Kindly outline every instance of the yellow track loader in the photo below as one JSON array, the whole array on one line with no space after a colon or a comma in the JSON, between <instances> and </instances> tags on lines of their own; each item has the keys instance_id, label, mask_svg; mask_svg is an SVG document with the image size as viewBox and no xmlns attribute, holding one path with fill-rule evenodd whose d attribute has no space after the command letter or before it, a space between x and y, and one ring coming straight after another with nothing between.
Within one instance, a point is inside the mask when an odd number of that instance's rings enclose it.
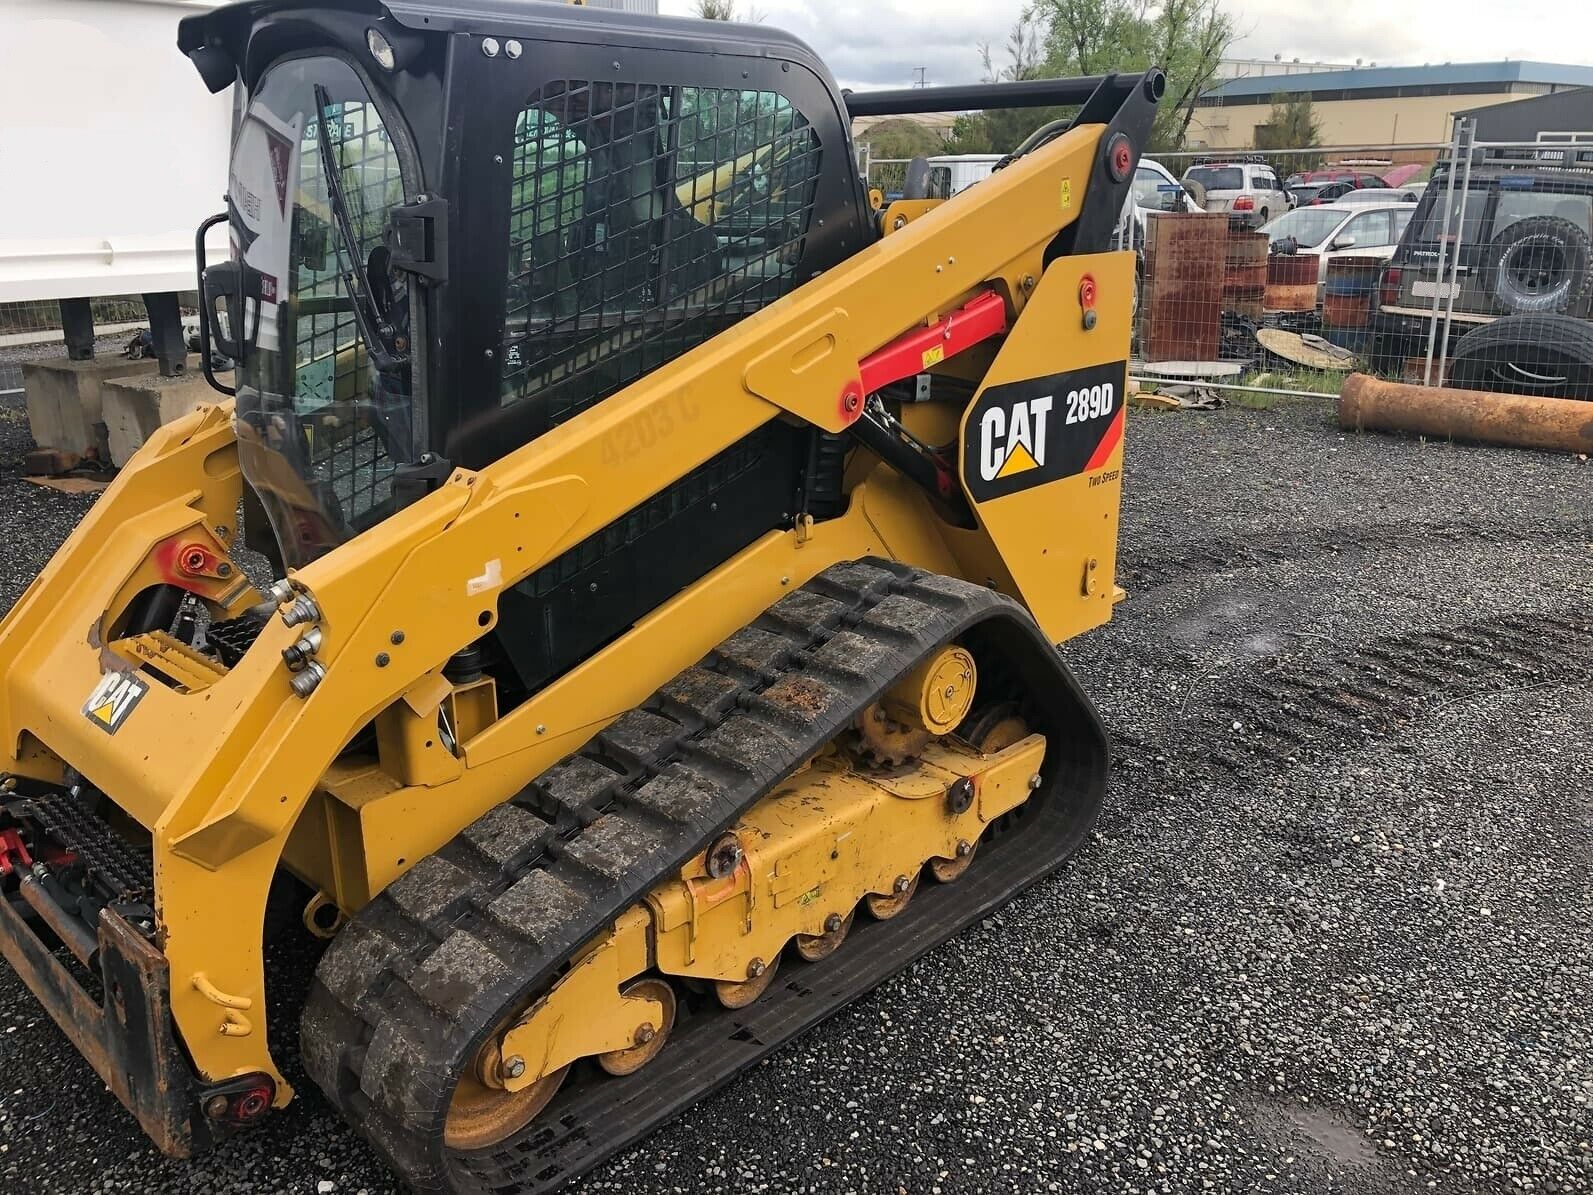
<instances>
[{"instance_id":1,"label":"yellow track loader","mask_svg":"<svg viewBox=\"0 0 1593 1195\"><path fill-rule=\"evenodd\" d=\"M199 232L204 352L236 363L216 402L159 430L128 464L0 627L0 951L162 1150L185 1157L263 1120L294 1097L273 1053L262 937L283 907L327 943L297 1028L305 1072L405 1182L422 1191L550 1190L626 1145L1063 863L1096 818L1108 766L1106 733L1053 646L1111 617L1134 259L1109 245L1164 83L1160 72L965 88L843 93L807 46L771 30L508 0L247 0L181 21L178 43L212 91L243 87L225 205ZM989 179L949 200L871 194L857 170L849 123L858 116L1043 104L1076 108L1018 145ZM230 259L204 263L205 229L229 230Z\"/></svg>"}]
</instances>

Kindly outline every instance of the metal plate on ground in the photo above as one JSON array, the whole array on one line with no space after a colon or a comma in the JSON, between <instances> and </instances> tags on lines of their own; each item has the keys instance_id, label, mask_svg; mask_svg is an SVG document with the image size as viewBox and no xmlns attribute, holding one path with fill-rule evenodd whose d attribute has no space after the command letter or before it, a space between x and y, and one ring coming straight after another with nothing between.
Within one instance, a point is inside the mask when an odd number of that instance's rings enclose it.
<instances>
[{"instance_id":1,"label":"metal plate on ground","mask_svg":"<svg viewBox=\"0 0 1593 1195\"><path fill-rule=\"evenodd\" d=\"M1214 360L1220 355L1221 319L1229 221L1225 215L1196 213L1176 214L1159 213L1150 220L1145 259L1145 317L1140 331L1146 357L1153 360Z\"/></svg>"},{"instance_id":2,"label":"metal plate on ground","mask_svg":"<svg viewBox=\"0 0 1593 1195\"><path fill-rule=\"evenodd\" d=\"M1317 336L1300 334L1275 328L1267 328L1256 331L1256 340L1271 353L1293 363L1315 369L1345 371L1354 368L1358 361L1355 355Z\"/></svg>"},{"instance_id":3,"label":"metal plate on ground","mask_svg":"<svg viewBox=\"0 0 1593 1195\"><path fill-rule=\"evenodd\" d=\"M1132 373L1153 377L1180 378L1229 378L1239 376L1250 363L1243 361L1162 361L1156 362L1136 363L1132 368Z\"/></svg>"}]
</instances>

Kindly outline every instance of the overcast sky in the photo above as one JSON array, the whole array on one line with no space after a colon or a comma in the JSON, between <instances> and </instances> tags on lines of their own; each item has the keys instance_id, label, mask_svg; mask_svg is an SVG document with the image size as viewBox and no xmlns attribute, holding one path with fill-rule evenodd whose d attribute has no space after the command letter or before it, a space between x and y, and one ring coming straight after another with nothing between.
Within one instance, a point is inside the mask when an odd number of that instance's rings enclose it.
<instances>
[{"instance_id":1,"label":"overcast sky","mask_svg":"<svg viewBox=\"0 0 1593 1195\"><path fill-rule=\"evenodd\" d=\"M1582 0L1511 0L1507 5L1479 0L1340 0L1335 5L1299 0L1225 0L1244 34L1232 52L1238 56L1355 62L1356 58L1394 65L1525 58L1553 62L1593 63L1593 6ZM989 41L999 49L1028 0L752 0L769 22L798 34L817 49L844 86L909 86L916 66L927 66L931 83L976 82L981 73L978 45ZM664 12L688 13L692 0L660 0Z\"/></svg>"}]
</instances>

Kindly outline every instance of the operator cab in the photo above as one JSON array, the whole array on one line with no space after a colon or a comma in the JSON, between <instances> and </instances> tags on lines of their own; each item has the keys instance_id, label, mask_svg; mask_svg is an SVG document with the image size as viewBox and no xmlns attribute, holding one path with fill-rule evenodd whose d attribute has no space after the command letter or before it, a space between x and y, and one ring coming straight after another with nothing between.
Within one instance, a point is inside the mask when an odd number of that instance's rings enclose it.
<instances>
[{"instance_id":1,"label":"operator cab","mask_svg":"<svg viewBox=\"0 0 1593 1195\"><path fill-rule=\"evenodd\" d=\"M242 470L274 533L262 546L282 567L301 567L420 497L457 467L478 468L535 439L853 254L875 235L854 163L843 100L825 68L802 42L761 26L715 25L579 7L491 0L293 5L238 3L183 22L179 42L215 91L241 77L249 101L235 136L225 216L234 258L205 270L202 329L236 365L236 417ZM527 689L579 659L673 592L796 513L815 433L775 422L652 500L625 521L507 593L497 639Z\"/></svg>"}]
</instances>

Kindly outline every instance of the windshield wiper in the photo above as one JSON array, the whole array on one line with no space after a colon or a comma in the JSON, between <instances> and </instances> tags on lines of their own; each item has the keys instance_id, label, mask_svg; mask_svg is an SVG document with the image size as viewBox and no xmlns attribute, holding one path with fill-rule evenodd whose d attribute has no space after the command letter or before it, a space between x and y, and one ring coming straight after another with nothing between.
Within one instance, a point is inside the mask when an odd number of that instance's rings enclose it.
<instances>
[{"instance_id":1,"label":"windshield wiper","mask_svg":"<svg viewBox=\"0 0 1593 1195\"><path fill-rule=\"evenodd\" d=\"M318 84L313 87L317 105L317 147L340 245L336 250L342 282L350 302L357 330L375 368L384 373L403 370L410 363L408 354L395 352L393 341L397 334L377 313L361 270L359 244L353 233L341 177L328 130L327 110L332 103L324 86ZM351 264L349 269L342 268L345 257Z\"/></svg>"}]
</instances>

